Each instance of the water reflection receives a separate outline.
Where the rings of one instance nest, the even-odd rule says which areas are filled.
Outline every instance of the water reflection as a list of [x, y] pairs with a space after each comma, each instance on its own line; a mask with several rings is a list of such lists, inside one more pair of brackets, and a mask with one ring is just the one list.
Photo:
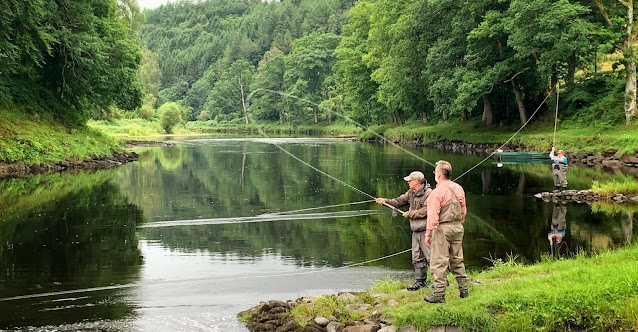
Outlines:
[[[186, 319], [205, 325], [220, 319], [230, 326], [221, 330], [241, 330], [233, 314], [263, 300], [295, 298], [301, 294], [318, 294], [340, 290], [361, 288], [393, 271], [411, 271], [409, 253], [378, 261], [357, 269], [342, 269], [308, 277], [266, 278], [269, 274], [294, 273], [341, 267], [401, 252], [411, 246], [410, 229], [400, 216], [392, 217], [388, 210], [372, 202], [312, 211], [329, 219], [273, 218], [275, 213], [368, 200], [365, 196], [305, 166], [262, 139], [196, 140], [180, 141], [176, 147], [137, 148], [141, 160], [107, 172], [54, 175], [0, 181], [0, 299], [13, 296], [115, 285], [135, 285], [127, 288], [15, 301], [0, 301], [0, 328], [104, 320], [131, 320], [143, 329], [161, 325], [168, 331]], [[636, 208], [578, 204], [565, 204], [564, 222], [556, 218], [556, 233], [552, 233], [555, 206], [532, 197], [553, 184], [546, 165], [505, 165], [500, 168], [485, 163], [458, 181], [466, 190], [468, 214], [465, 224], [464, 253], [469, 269], [480, 269], [491, 264], [485, 257], [503, 258], [514, 253], [527, 262], [536, 262], [558, 245], [557, 235], [553, 235], [553, 245], [548, 245], [548, 233], [560, 234], [560, 246], [589, 251], [620, 246], [634, 238]], [[275, 140], [296, 156], [327, 173], [374, 196], [387, 197], [405, 191], [404, 174], [420, 169], [432, 183], [432, 167], [391, 146], [330, 140]], [[481, 156], [456, 155], [428, 149], [411, 150], [428, 161], [449, 160], [456, 176], [483, 160]], [[606, 173], [595, 170], [570, 167], [570, 188], [587, 189], [593, 181], [625, 180], [628, 175]], [[152, 227], [153, 223], [187, 220], [220, 220], [224, 223]], [[257, 222], [250, 217], [271, 215]]]
[[551, 251], [552, 256], [561, 256], [561, 252], [564, 247], [565, 250], [565, 254], [569, 254], [569, 247], [565, 243], [565, 239], [568, 234], [567, 229], [567, 223], [566, 219], [567, 209], [565, 202], [555, 202], [553, 208], [550, 225], [550, 231], [547, 236], [550, 245]]
[[[0, 201], [4, 207], [0, 214], [0, 238], [2, 242], [0, 253], [0, 298], [87, 288], [127, 283], [137, 280], [142, 259], [135, 233], [136, 225], [143, 220], [141, 210], [127, 202], [115, 185], [107, 181], [109, 174], [72, 174], [41, 176], [3, 181]], [[34, 325], [58, 324], [89, 319], [120, 319], [132, 314], [132, 307], [121, 297], [125, 294], [118, 290], [111, 290], [89, 297], [82, 293], [11, 301], [0, 301], [0, 328]]]

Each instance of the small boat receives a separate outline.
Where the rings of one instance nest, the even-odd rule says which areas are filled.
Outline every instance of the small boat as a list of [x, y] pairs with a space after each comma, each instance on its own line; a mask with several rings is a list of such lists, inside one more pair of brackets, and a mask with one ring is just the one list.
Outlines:
[[500, 150], [495, 153], [499, 156], [499, 160], [506, 161], [525, 160], [529, 160], [550, 161], [549, 154], [548, 152], [505, 152]]

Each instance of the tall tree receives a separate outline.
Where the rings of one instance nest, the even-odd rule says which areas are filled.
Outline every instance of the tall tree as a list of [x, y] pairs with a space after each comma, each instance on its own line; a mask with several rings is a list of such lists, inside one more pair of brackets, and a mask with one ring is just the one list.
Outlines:
[[227, 114], [235, 118], [237, 113], [244, 117], [245, 123], [249, 123], [249, 121], [245, 99], [248, 92], [248, 87], [251, 85], [254, 73], [254, 67], [248, 62], [244, 60], [237, 60], [231, 66], [220, 78], [215, 84], [208, 97], [205, 108], [211, 111], [211, 115]]

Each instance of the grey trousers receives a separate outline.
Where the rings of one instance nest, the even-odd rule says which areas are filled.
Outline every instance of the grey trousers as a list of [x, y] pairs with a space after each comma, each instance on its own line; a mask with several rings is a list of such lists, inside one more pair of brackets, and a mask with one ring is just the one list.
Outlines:
[[566, 188], [568, 184], [567, 181], [566, 175], [567, 169], [567, 167], [560, 167], [560, 169], [557, 169], [553, 168], [553, 175], [554, 185], [558, 187], [564, 187]]
[[425, 231], [419, 232], [412, 232], [412, 261], [415, 271], [415, 277], [417, 281], [425, 282], [427, 277], [427, 268], [430, 262], [430, 258], [431, 254], [430, 249], [425, 244]]

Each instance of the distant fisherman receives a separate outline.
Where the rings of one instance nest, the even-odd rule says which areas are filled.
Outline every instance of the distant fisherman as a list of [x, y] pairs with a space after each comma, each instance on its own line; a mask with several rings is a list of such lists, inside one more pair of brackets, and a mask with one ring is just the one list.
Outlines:
[[553, 170], [553, 178], [555, 186], [554, 192], [558, 192], [562, 189], [562, 190], [566, 190], [568, 185], [566, 176], [568, 164], [567, 166], [568, 159], [564, 155], [564, 150], [558, 150], [558, 155], [555, 157], [554, 152], [555, 148], [553, 146], [549, 156], [553, 162], [552, 168]]
[[376, 198], [376, 202], [380, 204], [388, 204], [395, 207], [399, 207], [409, 203], [409, 211], [403, 213], [403, 217], [410, 219], [410, 227], [412, 231], [412, 261], [415, 271], [416, 282], [412, 285], [407, 287], [407, 290], [414, 291], [427, 286], [427, 269], [430, 259], [430, 249], [425, 246], [425, 233], [427, 222], [427, 208], [425, 203], [432, 190], [427, 182], [423, 173], [418, 171], [414, 171], [404, 178], [410, 188], [407, 192], [395, 199]]
[[432, 253], [430, 269], [434, 278], [434, 294], [424, 299], [428, 303], [444, 303], [447, 284], [447, 268], [456, 278], [461, 299], [469, 296], [464, 261], [462, 244], [464, 233], [463, 225], [467, 212], [464, 189], [458, 184], [451, 181], [452, 167], [448, 161], [437, 161], [434, 173], [437, 184], [427, 200], [427, 228], [425, 240], [426, 246], [430, 248]]

